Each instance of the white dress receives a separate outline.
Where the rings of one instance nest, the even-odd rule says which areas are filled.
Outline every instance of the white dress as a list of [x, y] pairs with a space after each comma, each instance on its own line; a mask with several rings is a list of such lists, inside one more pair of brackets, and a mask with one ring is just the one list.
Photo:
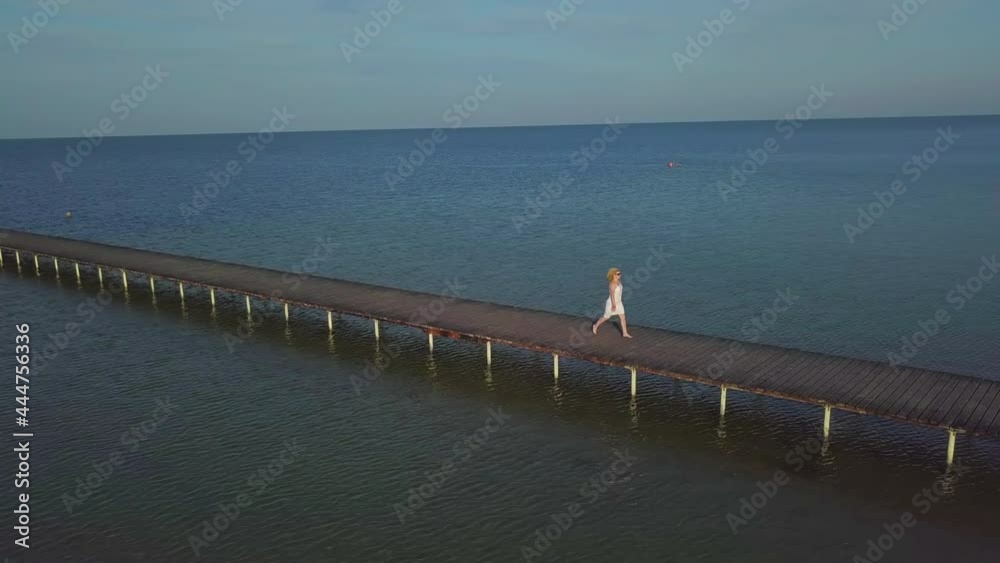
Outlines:
[[621, 300], [622, 285], [620, 282], [615, 288], [614, 292], [615, 300], [617, 304], [617, 309], [612, 312], [612, 301], [610, 296], [606, 301], [604, 314], [603, 318], [609, 318], [614, 315], [624, 315], [625, 313], [624, 307]]

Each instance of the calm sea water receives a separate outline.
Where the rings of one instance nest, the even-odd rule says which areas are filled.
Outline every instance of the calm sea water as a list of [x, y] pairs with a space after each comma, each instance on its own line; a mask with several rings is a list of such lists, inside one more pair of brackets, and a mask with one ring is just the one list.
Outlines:
[[[226, 345], [244, 317], [242, 300], [221, 294], [214, 313], [204, 293], [190, 289], [184, 304], [164, 281], [154, 298], [139, 280], [91, 316], [78, 309], [100, 290], [91, 272], [79, 286], [68, 268], [58, 278], [7, 262], [0, 277], [0, 316], [11, 340], [15, 323], [27, 322], [41, 344], [72, 320], [84, 326], [31, 383], [31, 561], [194, 561], [191, 536], [200, 539], [198, 561], [524, 561], [523, 545], [543, 552], [532, 561], [850, 561], [910, 510], [918, 522], [888, 549], [882, 561], [996, 560], [1000, 550], [994, 519], [1000, 498], [1000, 443], [959, 437], [957, 457], [965, 469], [944, 471], [945, 433], [836, 412], [831, 440], [822, 452], [800, 462], [794, 449], [816, 435], [823, 414], [818, 408], [732, 393], [724, 424], [718, 418], [717, 391], [641, 375], [638, 401], [629, 402], [627, 372], [564, 359], [556, 386], [548, 357], [497, 346], [488, 371], [479, 345], [439, 340], [431, 358], [419, 332], [383, 326], [383, 344], [376, 348], [370, 325], [340, 318], [330, 338], [322, 313], [295, 310], [287, 326], [277, 305], [259, 304], [267, 320], [239, 344]], [[454, 130], [404, 181], [390, 188], [385, 178], [430, 130], [279, 134], [246, 163], [245, 134], [107, 139], [60, 183], [51, 162], [64, 159], [68, 140], [0, 141], [0, 224], [4, 227], [218, 259], [438, 293], [458, 286], [463, 297], [583, 315], [603, 306], [606, 269], [619, 266], [629, 278], [625, 303], [631, 323], [746, 340], [748, 326], [786, 289], [800, 298], [758, 338], [783, 346], [883, 361], [942, 307], [952, 319], [908, 360], [915, 365], [1000, 379], [1000, 280], [984, 280], [959, 310], [953, 290], [979, 274], [983, 259], [1000, 253], [999, 117], [809, 121], [788, 140], [769, 122], [630, 126], [583, 170], [576, 152], [602, 134], [602, 126]], [[719, 185], [771, 136], [781, 147], [736, 190], [721, 198]], [[845, 231], [896, 179], [907, 189], [852, 242]], [[733, 533], [730, 517], [781, 469], [788, 481]], [[916, 179], [908, 160], [927, 151], [949, 126], [956, 137]], [[537, 534], [575, 502], [582, 504], [557, 540], [536, 545]], [[209, 197], [195, 195], [231, 160], [242, 161], [241, 172]], [[614, 465], [617, 450], [636, 459], [609, 487], [587, 484]], [[509, 417], [474, 450], [461, 444], [483, 427], [492, 410]], [[82, 499], [88, 477], [117, 451], [121, 463]], [[210, 531], [204, 528], [243, 493], [250, 502]], [[386, 368], [358, 393], [357, 381], [375, 360]], [[653, 249], [668, 256], [665, 266], [648, 274], [642, 269]], [[157, 422], [157, 399], [177, 406]], [[562, 175], [573, 183], [543, 196]], [[408, 505], [423, 484], [429, 498]], [[283, 451], [295, 439], [299, 453]]]

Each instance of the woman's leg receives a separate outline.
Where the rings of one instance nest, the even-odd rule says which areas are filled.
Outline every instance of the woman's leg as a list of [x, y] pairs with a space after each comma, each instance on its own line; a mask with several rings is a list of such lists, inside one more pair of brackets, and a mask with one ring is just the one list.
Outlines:
[[595, 335], [596, 334], [599, 327], [610, 318], [608, 317], [604, 317], [602, 316], [593, 326], [592, 331]]
[[621, 324], [623, 336], [626, 338], [631, 338], [631, 335], [628, 333], [626, 319], [624, 314], [618, 314]]

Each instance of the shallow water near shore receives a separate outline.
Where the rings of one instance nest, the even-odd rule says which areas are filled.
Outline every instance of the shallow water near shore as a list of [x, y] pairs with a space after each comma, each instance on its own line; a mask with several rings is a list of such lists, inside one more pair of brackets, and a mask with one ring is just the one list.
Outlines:
[[[364, 320], [337, 318], [331, 338], [322, 311], [294, 310], [287, 325], [279, 305], [254, 302], [264, 321], [242, 339], [243, 299], [218, 292], [214, 312], [206, 292], [189, 288], [182, 303], [173, 284], [158, 282], [155, 298], [143, 279], [90, 315], [79, 308], [99, 293], [96, 274], [85, 267], [81, 285], [66, 265], [57, 280], [46, 263], [41, 276], [25, 261], [20, 272], [7, 260], [0, 277], [3, 326], [30, 322], [32, 338], [44, 344], [69, 321], [82, 327], [32, 381], [32, 554], [45, 561], [180, 561], [263, 561], [524, 561], [524, 545], [541, 553], [537, 561], [851, 561], [910, 511], [916, 521], [886, 552], [883, 561], [993, 560], [1000, 550], [993, 520], [1000, 497], [1000, 441], [959, 436], [956, 467], [945, 469], [946, 433], [835, 411], [831, 439], [814, 454], [809, 451], [823, 421], [821, 408], [730, 392], [725, 420], [718, 417], [718, 391], [640, 373], [638, 398], [630, 401], [628, 372], [562, 358], [558, 383], [553, 382], [549, 357], [495, 345], [489, 369], [480, 345], [437, 339], [432, 357], [418, 331], [382, 325], [380, 345]], [[810, 121], [726, 201], [716, 186], [775, 130], [773, 122], [629, 126], [585, 172], [570, 163], [572, 153], [600, 133], [602, 126], [457, 130], [393, 192], [384, 176], [428, 131], [280, 134], [189, 221], [179, 208], [237, 153], [241, 135], [109, 139], [60, 185], [50, 171], [67, 140], [0, 141], [3, 227], [330, 276], [439, 294], [458, 286], [462, 297], [583, 315], [603, 305], [606, 268], [617, 265], [632, 279], [625, 301], [630, 323], [742, 339], [781, 290], [801, 296], [759, 334], [764, 343], [882, 361], [941, 307], [952, 319], [909, 359], [915, 365], [997, 379], [1000, 281], [986, 280], [960, 310], [947, 297], [1000, 249], [996, 118]], [[914, 183], [901, 171], [905, 161], [932, 144], [938, 128], [950, 126], [963, 137]], [[852, 245], [843, 228], [898, 178], [909, 187]], [[564, 169], [577, 178], [518, 232], [514, 222]], [[244, 494], [249, 501], [216, 537], [204, 529]], [[577, 502], [571, 525], [547, 546], [537, 538]], [[115, 452], [123, 460], [108, 477], [87, 479]], [[669, 256], [664, 267], [643, 274], [651, 249]], [[497, 409], [507, 417], [495, 431], [479, 431]], [[626, 451], [636, 462], [619, 474], [612, 466]], [[177, 409], [163, 420], [156, 401], [169, 400]], [[788, 483], [770, 486], [780, 470]]]

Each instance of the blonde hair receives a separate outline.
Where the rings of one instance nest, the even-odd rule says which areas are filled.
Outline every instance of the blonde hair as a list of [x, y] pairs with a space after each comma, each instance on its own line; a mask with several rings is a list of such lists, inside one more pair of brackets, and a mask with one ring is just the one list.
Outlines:
[[615, 274], [621, 273], [619, 272], [621, 271], [617, 268], [612, 268], [608, 270], [607, 277], [609, 281], [609, 282], [613, 282]]

